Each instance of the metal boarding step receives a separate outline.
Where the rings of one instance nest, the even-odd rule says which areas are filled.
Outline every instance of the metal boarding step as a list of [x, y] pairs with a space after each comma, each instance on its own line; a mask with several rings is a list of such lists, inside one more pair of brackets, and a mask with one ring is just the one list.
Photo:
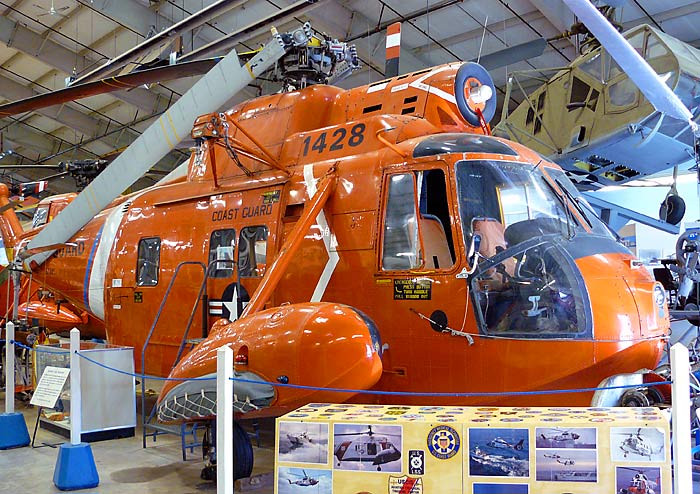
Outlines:
[[[200, 423], [184, 423], [178, 426], [173, 424], [172, 426], [154, 423], [148, 424], [144, 427], [152, 431], [146, 435], [153, 438], [154, 443], [159, 435], [170, 434], [179, 435], [181, 439], [181, 448], [183, 461], [187, 461], [187, 449], [192, 455], [194, 452], [194, 448], [202, 446], [203, 431], [204, 429]], [[199, 434], [201, 431], [201, 438]]]

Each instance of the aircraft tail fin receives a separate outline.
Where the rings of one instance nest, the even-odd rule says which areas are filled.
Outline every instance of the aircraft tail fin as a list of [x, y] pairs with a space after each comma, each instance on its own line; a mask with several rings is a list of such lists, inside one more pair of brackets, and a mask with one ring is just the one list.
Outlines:
[[515, 449], [517, 450], [521, 450], [523, 449], [524, 439], [522, 439], [515, 445]]
[[17, 242], [19, 236], [23, 233], [23, 229], [17, 216], [13, 208], [15, 204], [11, 203], [9, 199], [10, 192], [6, 184], [0, 184], [0, 231], [5, 248], [14, 248]]
[[400, 45], [401, 41], [401, 22], [397, 22], [387, 27], [386, 38], [386, 51], [385, 74], [385, 78], [391, 78], [397, 76], [399, 73]]

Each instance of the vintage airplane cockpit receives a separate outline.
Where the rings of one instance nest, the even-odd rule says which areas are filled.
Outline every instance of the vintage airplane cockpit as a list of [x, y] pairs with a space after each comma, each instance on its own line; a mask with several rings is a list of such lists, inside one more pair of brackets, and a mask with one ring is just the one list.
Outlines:
[[[700, 114], [700, 50], [665, 34], [650, 26], [644, 25], [625, 34], [626, 39], [651, 66], [691, 112], [696, 122]], [[579, 65], [582, 70], [601, 82], [604, 81], [608, 95], [605, 103], [610, 107], [610, 112], [618, 112], [639, 105], [641, 95], [637, 86], [602, 47]], [[662, 134], [688, 146], [693, 146], [694, 140], [693, 132], [687, 122], [672, 118], [664, 118], [660, 112], [654, 112], [642, 125], [652, 129], [656, 129]], [[572, 99], [582, 98], [581, 89], [573, 88]], [[579, 94], [574, 97], [575, 90]]]
[[[644, 97], [635, 83], [603, 48], [599, 47], [582, 58], [575, 66], [583, 72], [582, 77], [573, 77], [567, 109], [570, 113], [581, 106], [595, 111], [600, 93], [605, 107], [604, 114], [616, 120], [620, 114], [630, 111], [634, 113], [636, 121], [631, 121], [630, 133], [642, 132], [642, 145], [635, 146], [654, 156], [662, 156], [667, 162], [678, 163], [691, 158], [694, 144], [694, 135], [688, 123], [672, 118], [666, 118], [652, 107], [645, 111], [643, 105]], [[643, 57], [666, 84], [670, 87], [692, 114], [696, 122], [700, 114], [700, 50], [667, 35], [647, 24], [625, 33], [625, 37], [632, 47]], [[635, 167], [608, 167], [613, 162], [626, 164], [631, 158], [624, 156], [624, 150], [615, 149], [604, 152], [592, 150], [586, 160], [593, 174], [600, 176], [604, 183], [612, 183], [632, 178], [640, 173]], [[645, 146], [657, 132], [662, 139], [655, 140], [654, 150]], [[578, 143], [588, 140], [579, 136]], [[573, 141], [571, 145], [575, 146], [577, 142]]]

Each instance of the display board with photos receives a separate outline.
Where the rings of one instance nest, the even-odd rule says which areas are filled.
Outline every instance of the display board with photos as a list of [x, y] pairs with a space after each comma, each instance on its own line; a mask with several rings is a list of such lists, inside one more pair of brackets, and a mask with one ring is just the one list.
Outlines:
[[637, 492], [671, 493], [670, 430], [667, 417], [656, 408], [618, 408], [406, 406], [312, 403], [277, 419], [275, 494], [291, 494], [304, 491], [325, 494], [421, 494], [425, 493], [496, 494], [521, 494]]

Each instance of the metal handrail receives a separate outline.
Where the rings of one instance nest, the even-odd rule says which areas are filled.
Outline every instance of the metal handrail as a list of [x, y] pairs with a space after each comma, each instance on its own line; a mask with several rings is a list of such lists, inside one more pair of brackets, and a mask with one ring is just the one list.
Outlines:
[[[224, 259], [212, 261], [206, 269], [204, 278], [199, 290], [197, 300], [199, 301], [202, 297], [208, 281], [215, 266], [219, 269], [218, 264], [221, 263], [226, 264], [230, 263], [232, 266], [232, 270], [235, 270], [237, 263], [232, 259]], [[195, 310], [193, 309], [187, 324], [186, 330], [183, 336], [177, 355], [173, 364], [173, 368], [176, 366], [182, 356], [182, 354], [187, 343], [187, 335], [193, 319], [194, 318]], [[240, 279], [237, 275], [238, 293], [240, 293]], [[206, 328], [203, 328], [203, 337], [206, 337]]]
[[[156, 327], [174, 283], [181, 267], [188, 265], [197, 265], [201, 267], [204, 275], [197, 294], [196, 300], [185, 327], [178, 352], [174, 362], [173, 367], [179, 362], [187, 344], [187, 336], [192, 325], [199, 304], [203, 297], [206, 297], [206, 291], [207, 283], [215, 269], [220, 269], [220, 264], [231, 264], [233, 270], [237, 268], [237, 263], [235, 259], [223, 259], [221, 260], [214, 260], [206, 267], [203, 262], [196, 261], [183, 261], [177, 267], [169, 284], [147, 337], [142, 348], [141, 361], [141, 369], [145, 374], [145, 357], [146, 351]], [[141, 386], [142, 421], [143, 431], [143, 447], [146, 448], [146, 437], [151, 434], [146, 433], [148, 428], [157, 430], [153, 434], [157, 435], [159, 430], [163, 433], [163, 428], [152, 425], [150, 423], [154, 416], [156, 411], [155, 405], [146, 418], [145, 397], [145, 379], [141, 379]], [[206, 337], [206, 322], [203, 322], [203, 336]], [[238, 287], [238, 293], [240, 293], [240, 280], [237, 275], [236, 280]]]
[[[202, 268], [204, 276], [204, 280], [203, 284], [206, 285], [206, 281], [207, 267], [201, 261], [183, 261], [177, 266], [173, 275], [170, 281], [145, 341], [142, 347], [141, 360], [141, 372], [145, 374], [145, 355], [151, 339], [163, 310], [166, 302], [181, 268], [187, 265], [195, 265]], [[145, 379], [141, 378], [141, 408], [143, 432], [143, 447], [146, 448], [146, 440], [147, 434], [146, 432], [147, 424], [153, 416], [153, 411], [150, 413], [148, 418], [146, 418], [145, 399]], [[200, 286], [200, 292], [197, 297], [195, 304], [193, 308], [189, 323], [190, 324], [199, 302], [202, 288]], [[189, 324], [185, 331], [185, 336], [189, 330]]]

